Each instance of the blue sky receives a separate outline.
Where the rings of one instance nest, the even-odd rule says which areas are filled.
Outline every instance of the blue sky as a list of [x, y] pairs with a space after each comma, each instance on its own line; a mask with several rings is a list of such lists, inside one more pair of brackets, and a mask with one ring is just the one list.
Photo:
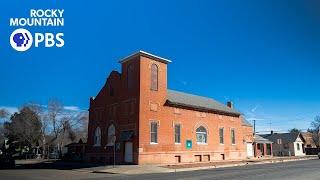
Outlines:
[[[214, 98], [220, 102], [233, 101], [236, 109], [244, 113], [249, 120], [257, 119], [257, 131], [271, 130], [286, 130], [293, 127], [307, 129], [315, 115], [320, 114], [320, 42], [320, 3], [316, 1], [273, 0], [253, 1], [158, 1], [154, 2], [144, 1], [78, 1], [74, 2], [38, 1], [34, 0], [26, 1], [10, 0], [1, 3], [0, 12], [0, 106], [14, 109], [29, 101], [44, 104], [51, 98], [58, 98], [68, 107], [87, 109], [90, 96], [95, 96], [103, 85], [112, 69], [120, 70], [118, 60], [138, 50], [144, 50], [174, 61], [169, 65], [168, 76], [169, 88]], [[32, 48], [26, 52], [20, 53], [12, 49], [9, 43], [10, 34], [15, 28], [9, 26], [9, 17], [27, 17], [31, 8], [65, 8], [65, 27], [29, 27], [30, 32], [63, 32], [65, 43], [63, 48]]]

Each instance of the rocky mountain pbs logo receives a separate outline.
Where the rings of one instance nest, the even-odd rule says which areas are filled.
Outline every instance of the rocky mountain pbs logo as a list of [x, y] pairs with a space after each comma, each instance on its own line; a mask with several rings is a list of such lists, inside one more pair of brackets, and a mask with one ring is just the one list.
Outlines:
[[[18, 28], [11, 33], [10, 39], [10, 43], [13, 49], [20, 51], [25, 51], [29, 49], [34, 43], [34, 47], [38, 47], [43, 46], [47, 48], [56, 47], [60, 48], [64, 46], [64, 38], [63, 40], [64, 33], [60, 32], [55, 34], [50, 32], [46, 33], [36, 33], [32, 34], [31, 32], [24, 28]], [[63, 17], [64, 9], [30, 9], [30, 17], [26, 18], [10, 18], [10, 26], [21, 27], [39, 27], [43, 26], [46, 27], [50, 27], [64, 26], [64, 19]]]

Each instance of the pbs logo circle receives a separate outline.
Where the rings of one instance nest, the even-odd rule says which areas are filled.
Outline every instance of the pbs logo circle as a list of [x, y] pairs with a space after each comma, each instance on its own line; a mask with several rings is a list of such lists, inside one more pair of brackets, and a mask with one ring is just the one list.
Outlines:
[[32, 45], [33, 41], [33, 38], [31, 34], [28, 30], [21, 28], [19, 29], [15, 29], [17, 30], [13, 31], [10, 37], [10, 43], [13, 48], [18, 51], [25, 51], [29, 49]]

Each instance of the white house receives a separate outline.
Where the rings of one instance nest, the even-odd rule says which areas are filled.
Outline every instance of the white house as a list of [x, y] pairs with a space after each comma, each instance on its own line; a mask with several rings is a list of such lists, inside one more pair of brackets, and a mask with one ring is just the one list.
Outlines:
[[305, 140], [302, 135], [301, 133], [275, 133], [271, 132], [271, 134], [266, 134], [261, 136], [273, 142], [273, 155], [276, 156], [304, 156], [305, 154]]

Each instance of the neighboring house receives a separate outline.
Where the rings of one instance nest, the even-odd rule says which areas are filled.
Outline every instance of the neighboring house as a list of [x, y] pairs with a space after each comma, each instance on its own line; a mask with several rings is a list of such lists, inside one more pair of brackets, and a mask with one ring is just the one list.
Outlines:
[[254, 141], [253, 145], [254, 149], [254, 156], [259, 158], [262, 157], [272, 156], [272, 141], [271, 141], [256, 134], [254, 136]]
[[167, 164], [197, 162], [207, 162], [220, 160], [247, 159], [247, 148], [246, 137], [252, 135], [252, 128], [244, 125], [239, 112], [234, 109], [232, 103], [222, 104], [210, 98], [185, 93], [167, 89], [167, 65], [172, 61], [141, 51], [121, 60], [121, 72], [112, 71], [101, 90], [95, 98], [90, 98], [88, 136], [88, 145], [86, 149], [87, 160], [112, 164], [114, 157], [117, 164]]
[[66, 158], [64, 159], [72, 160], [76, 160], [80, 161], [84, 159], [85, 154], [85, 150], [87, 143], [83, 142], [81, 138], [77, 143], [71, 143], [65, 146], [67, 149]]
[[273, 155], [276, 156], [301, 156], [305, 155], [305, 140], [302, 135], [301, 133], [274, 133], [272, 132], [271, 134], [261, 135], [263, 137], [273, 142]]

